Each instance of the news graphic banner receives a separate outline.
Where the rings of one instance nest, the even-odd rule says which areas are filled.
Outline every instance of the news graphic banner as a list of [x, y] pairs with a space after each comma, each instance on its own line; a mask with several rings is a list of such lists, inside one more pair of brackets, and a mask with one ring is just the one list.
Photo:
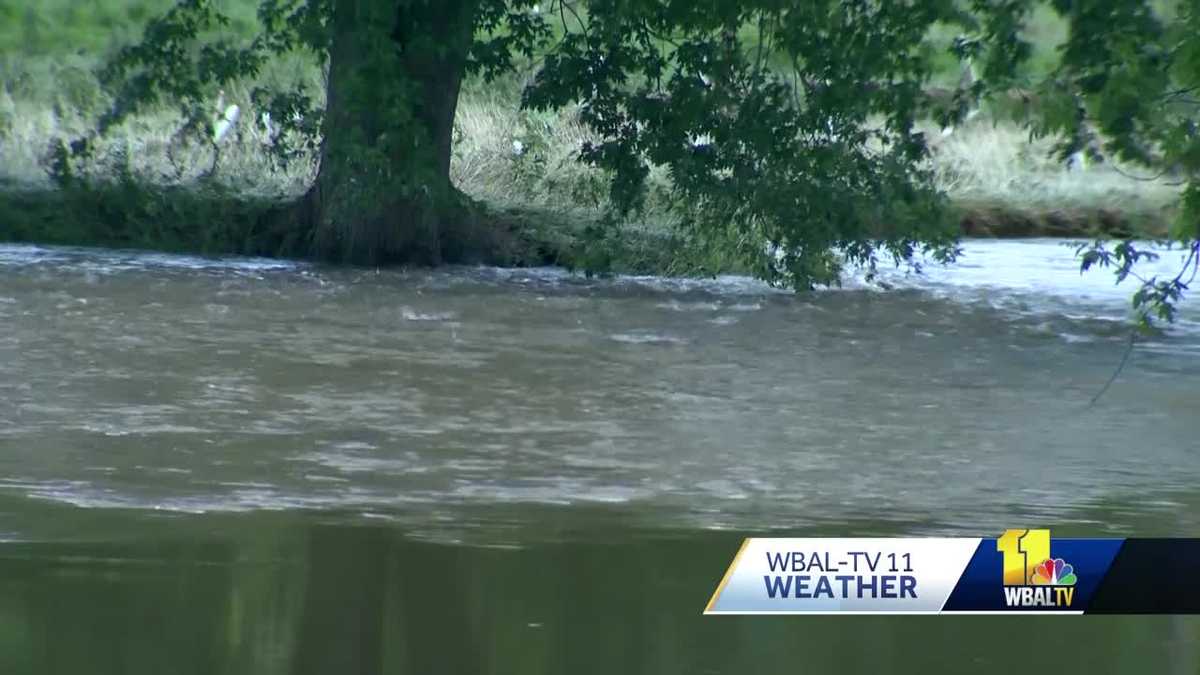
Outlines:
[[994, 538], [746, 538], [705, 608], [705, 614], [976, 614], [1029, 613], [1083, 614], [1200, 614], [1200, 539], [1052, 538], [1048, 529], [1013, 530]]

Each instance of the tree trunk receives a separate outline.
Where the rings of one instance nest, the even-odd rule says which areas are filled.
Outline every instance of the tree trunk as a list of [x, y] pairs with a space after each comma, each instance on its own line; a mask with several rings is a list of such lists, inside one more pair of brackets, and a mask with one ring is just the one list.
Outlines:
[[339, 0], [334, 3], [325, 118], [318, 177], [301, 205], [302, 225], [309, 235], [312, 254], [323, 259], [360, 264], [408, 263], [435, 264], [458, 257], [468, 232], [475, 227], [467, 199], [452, 186], [449, 174], [454, 118], [479, 0]]

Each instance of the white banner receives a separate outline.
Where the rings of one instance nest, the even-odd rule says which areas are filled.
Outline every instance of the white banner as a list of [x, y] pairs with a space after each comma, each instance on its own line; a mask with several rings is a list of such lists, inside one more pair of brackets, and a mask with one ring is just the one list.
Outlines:
[[805, 538], [789, 539], [757, 538], [745, 540], [705, 609], [705, 614], [814, 614], [895, 612], [900, 613], [939, 613], [981, 542], [980, 538]]

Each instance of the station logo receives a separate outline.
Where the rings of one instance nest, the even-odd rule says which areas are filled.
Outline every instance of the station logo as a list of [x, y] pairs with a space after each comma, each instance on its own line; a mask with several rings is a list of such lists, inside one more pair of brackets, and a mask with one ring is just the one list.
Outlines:
[[1008, 608], [1070, 608], [1074, 599], [1077, 579], [1073, 565], [1060, 558], [1052, 557], [1050, 531], [1044, 530], [1007, 530], [996, 542], [997, 550], [1003, 554], [1002, 571], [1005, 603]]

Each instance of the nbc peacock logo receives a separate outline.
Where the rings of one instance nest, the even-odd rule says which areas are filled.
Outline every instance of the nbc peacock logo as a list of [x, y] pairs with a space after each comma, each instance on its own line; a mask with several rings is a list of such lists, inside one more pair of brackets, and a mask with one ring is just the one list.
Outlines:
[[1005, 604], [1011, 608], [1069, 608], [1073, 600], [1077, 577], [1073, 566], [1061, 558], [1052, 557], [1050, 549], [1050, 530], [1007, 530], [997, 541], [997, 550], [1003, 554], [1003, 577]]
[[1072, 565], [1059, 558], [1045, 560], [1035, 567], [1032, 582], [1035, 585], [1060, 586], [1073, 586], [1077, 580]]

